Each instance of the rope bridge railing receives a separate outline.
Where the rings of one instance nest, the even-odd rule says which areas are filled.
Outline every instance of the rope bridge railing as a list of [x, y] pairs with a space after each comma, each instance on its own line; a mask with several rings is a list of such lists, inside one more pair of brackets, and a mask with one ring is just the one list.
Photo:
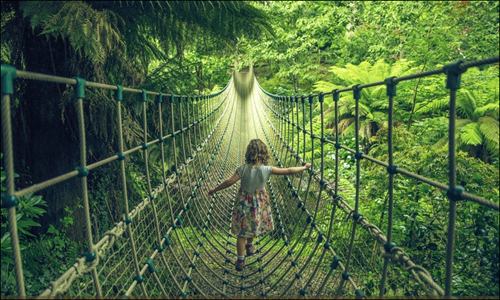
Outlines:
[[[87, 281], [85, 287], [92, 290], [91, 294], [98, 296], [109, 296], [117, 286], [106, 286], [104, 290], [99, 277], [109, 278], [104, 273], [106, 267], [117, 262], [114, 255], [106, 257], [106, 253], [113, 248], [125, 233], [128, 237], [128, 253], [122, 245], [118, 252], [123, 251], [133, 261], [134, 279], [123, 295], [130, 295], [136, 286], [140, 286], [143, 295], [148, 295], [143, 275], [148, 268], [164, 295], [167, 294], [154, 270], [153, 260], [161, 260], [172, 275], [170, 264], [165, 264], [164, 245], [169, 245], [169, 234], [176, 224], [181, 224], [181, 216], [189, 207], [188, 195], [169, 195], [169, 186], [175, 182], [181, 187], [181, 176], [191, 179], [188, 166], [196, 164], [196, 168], [208, 167], [211, 163], [205, 156], [217, 149], [212, 137], [227, 109], [228, 88], [231, 82], [218, 93], [207, 95], [187, 96], [127, 88], [120, 85], [110, 85], [85, 81], [80, 78], [66, 78], [16, 70], [11, 67], [2, 65], [2, 136], [7, 187], [6, 193], [2, 195], [2, 209], [8, 209], [9, 231], [11, 235], [18, 295], [26, 296], [16, 220], [16, 208], [19, 198], [66, 181], [79, 176], [86, 218], [87, 252], [57, 280], [51, 283], [51, 287], [41, 293], [41, 296], [53, 296], [67, 293], [77, 278], [85, 277]], [[14, 185], [13, 150], [10, 113], [10, 103], [14, 90], [14, 82], [15, 78], [70, 85], [74, 87], [79, 127], [80, 165], [74, 170], [24, 189], [16, 191]], [[95, 88], [112, 90], [116, 101], [119, 132], [118, 152], [109, 158], [90, 164], [86, 161], [85, 122], [83, 103], [86, 88]], [[99, 242], [94, 243], [91, 228], [89, 202], [87, 188], [87, 175], [93, 170], [115, 161], [120, 163], [125, 209], [123, 220], [105, 234]], [[143, 143], [131, 149], [124, 150], [122, 115], [123, 92], [139, 94], [143, 110]], [[127, 183], [125, 171], [125, 158], [142, 150], [144, 154], [145, 170], [147, 178], [147, 197], [130, 212], [127, 196]], [[142, 238], [143, 234], [137, 232], [141, 212], [145, 214], [150, 207], [155, 226], [150, 231], [156, 233], [156, 243], [158, 247], [149, 255], [145, 264], [139, 262], [139, 256], [144, 249], [134, 241], [134, 237]], [[158, 220], [155, 200], [166, 192], [167, 198], [179, 196], [183, 201], [183, 207], [174, 217], [169, 201], [171, 221], [174, 225], [162, 236]], [[149, 172], [148, 155], [148, 148], [154, 145], [160, 145], [162, 156], [162, 183], [153, 189]], [[147, 111], [148, 95], [153, 95], [158, 109], [159, 132], [156, 139], [148, 140]], [[171, 140], [175, 164], [175, 172], [167, 178], [165, 167], [164, 147], [167, 140]], [[165, 95], [170, 103], [171, 126], [168, 134], [164, 134], [162, 120], [162, 106]], [[183, 159], [177, 157], [177, 144], [181, 143]], [[179, 117], [180, 128], [176, 128], [175, 121], [176, 113]], [[194, 188], [191, 197], [195, 197], [198, 186]], [[222, 106], [226, 102], [226, 110], [222, 111]], [[84, 275], [91, 273], [91, 280]], [[183, 119], [183, 115], [188, 117], [187, 123]], [[198, 174], [201, 181], [205, 175]], [[188, 147], [189, 156], [185, 155]], [[80, 291], [76, 294], [86, 294]], [[204, 158], [195, 159], [200, 156]]]
[[[379, 279], [380, 295], [384, 295], [386, 282], [402, 282], [405, 287], [416, 286], [419, 294], [434, 296], [450, 295], [451, 261], [448, 265], [444, 290], [424, 268], [414, 263], [408, 254], [393, 243], [392, 230], [394, 176], [399, 173], [448, 191], [453, 204], [460, 197], [498, 210], [498, 204], [467, 193], [456, 187], [451, 168], [449, 186], [405, 170], [394, 163], [392, 130], [394, 103], [397, 82], [447, 72], [452, 101], [462, 72], [468, 67], [497, 62], [497, 57], [486, 61], [447, 65], [443, 69], [361, 85], [324, 94], [294, 97], [272, 95], [262, 90], [254, 78], [253, 71], [234, 74], [231, 80], [221, 92], [200, 97], [174, 95], [103, 84], [20, 71], [2, 66], [2, 136], [8, 191], [2, 198], [2, 207], [9, 210], [9, 228], [12, 237], [18, 293], [26, 296], [15, 219], [17, 198], [78, 177], [87, 218], [87, 252], [45, 291], [29, 293], [44, 296], [196, 296], [200, 297], [267, 296], [363, 296], [370, 273]], [[10, 98], [14, 91], [12, 81], [16, 78], [38, 80], [74, 86], [79, 122], [80, 164], [76, 170], [19, 191], [14, 190], [13, 152], [10, 124]], [[256, 254], [247, 260], [245, 269], [239, 273], [234, 270], [236, 237], [230, 231], [231, 212], [235, 204], [237, 187], [220, 191], [210, 198], [207, 191], [232, 175], [238, 166], [244, 162], [244, 150], [251, 138], [260, 138], [269, 145], [276, 167], [304, 165], [309, 154], [314, 167], [320, 165], [320, 170], [289, 176], [273, 176], [267, 183], [277, 229], [255, 240]], [[85, 88], [97, 88], [115, 91], [119, 136], [117, 154], [101, 161], [88, 164], [86, 158], [83, 103]], [[97, 242], [93, 243], [86, 179], [89, 171], [106, 166], [117, 161], [120, 165], [125, 216]], [[383, 84], [387, 86], [389, 101], [389, 163], [383, 162], [362, 153], [359, 148], [359, 102], [361, 89]], [[365, 159], [387, 168], [389, 175], [389, 210], [387, 235], [360, 213], [360, 159]], [[339, 94], [352, 90], [356, 104], [356, 150], [340, 145], [337, 131], [335, 142], [324, 136], [323, 103], [325, 95], [331, 94], [336, 106]], [[325, 144], [334, 145], [337, 159], [341, 150], [356, 156], [356, 193], [354, 209], [341, 194], [338, 159], [335, 164], [335, 186], [330, 185], [324, 175]], [[142, 145], [124, 150], [122, 115], [123, 92], [138, 94], [142, 105]], [[130, 210], [127, 192], [125, 157], [143, 152], [146, 196], [134, 209]], [[147, 150], [153, 147], [161, 148], [161, 179], [151, 177]], [[172, 149], [175, 171], [167, 177], [165, 153], [169, 145]], [[312, 127], [314, 105], [319, 105], [321, 120], [321, 134]], [[169, 99], [171, 124], [163, 124], [163, 97]], [[449, 245], [453, 246], [454, 213], [450, 206]], [[150, 123], [156, 124], [158, 138], [148, 140]], [[148, 95], [155, 96], [154, 111], [159, 114], [153, 121]], [[315, 161], [315, 143], [320, 140], [320, 162]], [[455, 158], [454, 148], [450, 153], [450, 167]], [[453, 257], [453, 250], [448, 247], [448, 260]], [[450, 125], [455, 120], [451, 112]], [[305, 125], [309, 117], [309, 130]], [[378, 255], [377, 247], [383, 251]]]
[[[402, 77], [392, 77], [380, 82], [355, 85], [349, 88], [335, 90], [330, 93], [311, 94], [307, 96], [285, 96], [273, 95], [260, 88], [262, 102], [266, 110], [271, 114], [272, 120], [265, 116], [275, 137], [274, 142], [278, 149], [271, 146], [279, 166], [305, 165], [306, 147], [306, 138], [311, 142], [311, 162], [314, 166], [314, 140], [320, 141], [321, 160], [319, 172], [311, 171], [311, 176], [320, 186], [314, 214], [308, 213], [308, 221], [320, 234], [318, 240], [335, 255], [332, 248], [333, 240], [339, 238], [335, 236], [331, 237], [333, 220], [336, 213], [342, 211], [354, 220], [350, 238], [345, 266], [340, 267], [343, 271], [338, 287], [337, 296], [346, 281], [351, 280], [350, 268], [355, 258], [353, 254], [358, 233], [356, 229], [359, 224], [381, 247], [384, 259], [379, 288], [379, 295], [384, 297], [389, 261], [409, 272], [417, 283], [423, 288], [428, 295], [450, 296], [454, 248], [454, 237], [456, 213], [456, 202], [460, 200], [471, 201], [498, 211], [499, 204], [466, 192], [456, 181], [456, 157], [455, 134], [456, 106], [456, 90], [460, 88], [461, 74], [469, 68], [498, 62], [498, 56], [485, 60], [470, 62], [458, 62], [446, 65], [440, 69]], [[447, 75], [446, 88], [450, 90], [449, 134], [449, 185], [444, 184], [408, 171], [394, 163], [393, 144], [393, 125], [394, 99], [398, 82], [444, 73]], [[413, 263], [409, 255], [402, 249], [392, 242], [394, 176], [399, 173], [423, 182], [445, 191], [450, 199], [446, 267], [445, 290], [442, 289], [425, 269]], [[388, 139], [389, 163], [383, 162], [360, 152], [359, 121], [360, 116], [359, 105], [362, 89], [386, 84], [389, 105], [388, 128]], [[376, 226], [372, 224], [359, 211], [360, 185], [360, 162], [362, 158], [387, 168], [389, 180], [389, 207], [387, 236]], [[351, 149], [339, 143], [338, 124], [338, 103], [340, 93], [352, 91], [355, 102], [355, 135], [356, 149]], [[355, 208], [351, 207], [339, 193], [339, 168], [338, 161], [340, 149], [352, 153], [356, 159]], [[335, 104], [335, 141], [327, 139], [324, 134], [323, 105], [325, 95], [331, 95]], [[315, 222], [322, 191], [325, 191], [333, 205], [326, 238]], [[335, 145], [335, 178], [333, 187], [324, 179], [324, 144]], [[321, 118], [321, 134], [315, 134], [312, 124], [314, 98], [319, 104], [319, 114]], [[285, 177], [291, 197], [298, 198], [298, 206], [307, 212], [306, 201], [302, 200], [299, 192], [290, 179]], [[306, 129], [306, 102], [309, 107], [310, 130]], [[320, 295], [331, 273], [330, 270], [317, 294]], [[340, 257], [335, 256], [331, 268], [339, 266]], [[302, 111], [302, 127], [299, 120], [299, 111]], [[300, 140], [301, 134], [303, 143], [301, 148]], [[306, 294], [304, 288], [300, 294]], [[317, 269], [322, 262], [318, 262]], [[294, 144], [297, 140], [296, 149]]]

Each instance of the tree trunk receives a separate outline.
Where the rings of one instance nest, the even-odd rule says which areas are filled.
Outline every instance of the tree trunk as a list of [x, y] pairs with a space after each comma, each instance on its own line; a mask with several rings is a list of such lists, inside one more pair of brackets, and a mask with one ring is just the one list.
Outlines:
[[489, 153], [487, 149], [486, 143], [483, 142], [482, 147], [481, 145], [482, 157], [483, 162], [488, 163], [489, 163]]
[[196, 72], [198, 79], [198, 89], [200, 94], [202, 93], [204, 89], [203, 84], [203, 66], [201, 61], [200, 64], [195, 66]]
[[296, 95], [298, 92], [298, 80], [297, 75], [293, 75], [293, 79], [294, 91]]
[[[407, 126], [407, 130], [409, 131], [411, 126], [413, 117], [415, 113], [416, 104], [418, 88], [421, 78], [418, 78], [414, 89], [414, 93], [412, 99], [412, 108], [410, 114], [410, 115]], [[425, 63], [423, 68], [422, 66], [422, 71], [423, 71], [425, 67]]]

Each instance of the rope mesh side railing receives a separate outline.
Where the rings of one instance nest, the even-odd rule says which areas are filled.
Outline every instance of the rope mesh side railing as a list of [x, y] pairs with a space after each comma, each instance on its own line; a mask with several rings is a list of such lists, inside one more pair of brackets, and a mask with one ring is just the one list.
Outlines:
[[[347, 218], [348, 219], [352, 214], [353, 209], [348, 207], [350, 206], [346, 205], [348, 208], [347, 212], [346, 210]], [[342, 275], [342, 280], [346, 280], [347, 279], [351, 280], [351, 279], [349, 275], [345, 275], [345, 271]], [[282, 142], [284, 141], [279, 134], [277, 134]], [[357, 291], [357, 294], [361, 294], [361, 291]], [[337, 257], [336, 260], [338, 262], [340, 258]], [[335, 198], [335, 195], [331, 195], [331, 196]], [[331, 265], [337, 265], [337, 263], [333, 264]], [[347, 248], [346, 249], [346, 251], [349, 251]], [[316, 179], [319, 181], [319, 180], [317, 177]], [[344, 242], [344, 246], [346, 245]], [[338, 239], [338, 237], [335, 238]], [[287, 147], [288, 149], [288, 146]], [[352, 239], [351, 240], [352, 242]]]
[[[174, 173], [157, 188], [152, 189], [148, 169], [147, 148], [152, 145], [161, 143], [170, 138], [174, 139], [175, 135], [181, 133], [184, 137], [184, 132], [198, 125], [198, 133], [203, 128], [206, 134], [205, 140], [191, 157], [195, 156], [200, 150], [205, 151], [204, 146], [209, 137], [207, 127], [215, 125], [215, 113], [220, 114], [226, 88], [217, 94], [203, 96], [205, 101], [198, 101], [197, 106], [204, 112], [198, 111], [198, 120], [165, 136], [160, 132], [159, 138], [152, 141], [148, 141], [146, 114], [147, 95], [152, 94], [159, 97], [157, 102], [161, 103], [162, 94], [140, 91], [143, 104], [143, 125], [144, 141], [142, 145], [126, 151], [123, 150], [123, 136], [121, 120], [121, 102], [123, 98], [123, 91], [137, 93], [139, 90], [124, 88], [119, 85], [113, 86], [87, 82], [81, 79], [63, 78], [15, 70], [9, 67], [2, 66], [2, 95], [3, 113], [10, 111], [9, 102], [4, 100], [13, 94], [13, 81], [15, 77], [74, 85], [79, 119], [80, 129], [79, 133], [81, 150], [80, 165], [76, 170], [16, 192], [9, 190], [7, 194], [12, 203], [4, 200], [8, 197], [2, 194], [2, 207], [11, 205], [9, 209], [14, 210], [17, 203], [17, 198], [27, 194], [36, 192], [74, 177], [81, 177], [83, 198], [87, 199], [86, 180], [89, 171], [95, 168], [103, 166], [117, 160], [121, 162], [126, 211], [124, 219], [114, 228], [107, 232], [101, 240], [94, 245], [90, 235], [87, 242], [89, 250], [78, 262], [57, 280], [52, 283], [50, 288], [43, 292], [41, 296], [55, 295], [68, 293], [73, 294], [107, 296], [119, 293], [120, 288], [108, 281], [112, 274], [117, 275], [119, 280], [125, 277], [125, 282], [129, 282], [132, 290], [134, 285], [141, 284], [141, 295], [148, 295], [142, 277], [145, 268], [139, 269], [138, 256], [147, 251], [142, 244], [146, 242], [154, 243], [152, 234], [156, 231], [157, 241], [159, 237], [159, 225], [157, 221], [141, 226], [148, 214], [155, 221], [157, 216], [153, 200], [183, 172]], [[119, 124], [119, 149], [117, 155], [92, 164], [92, 168], [87, 168], [85, 146], [84, 117], [82, 107], [85, 88], [90, 86], [114, 90], [117, 103]], [[133, 210], [129, 213], [128, 206], [124, 164], [126, 155], [130, 155], [144, 149], [145, 165], [147, 177], [147, 198]], [[18, 295], [25, 295], [23, 284], [22, 269], [19, 258], [15, 260], [19, 265], [16, 272], [18, 279]], [[83, 201], [87, 212], [87, 234], [91, 234], [89, 215], [88, 200]], [[2, 116], [2, 128], [10, 130], [10, 118]], [[8, 147], [12, 148], [12, 142], [3, 146], [4, 152], [10, 152], [5, 156], [12, 156], [13, 150], [8, 151]], [[153, 275], [164, 296], [166, 292], [162, 286], [158, 276]], [[14, 250], [19, 243], [14, 232], [12, 241]], [[155, 251], [146, 265], [151, 270], [151, 261], [159, 251]], [[13, 169], [7, 168], [7, 178], [13, 178]], [[11, 231], [15, 231], [15, 219], [8, 224]], [[9, 141], [10, 133], [3, 132], [3, 141]], [[134, 280], [130, 284], [131, 272], [132, 268], [136, 270]], [[136, 267], [127, 264], [132, 256]], [[108, 250], [118, 248], [117, 252], [107, 255]], [[133, 249], [138, 245], [134, 240], [135, 236], [140, 243], [138, 249]], [[89, 271], [92, 275], [92, 280], [85, 276]], [[187, 167], [190, 161], [186, 160], [183, 166]], [[125, 234], [129, 237], [124, 240], [120, 238]], [[202, 136], [194, 138], [202, 141]], [[73, 283], [78, 277], [78, 284]], [[175, 115], [173, 109], [170, 115]], [[183, 167], [177, 167], [178, 171]]]
[[[498, 204], [480, 197], [464, 192], [462, 187], [448, 188], [457, 184], [454, 180], [455, 152], [452, 140], [454, 140], [454, 125], [450, 126], [450, 148], [449, 152], [450, 162], [450, 186], [445, 185], [407, 171], [394, 164], [392, 156], [392, 132], [389, 133], [389, 146], [390, 160], [389, 164], [377, 160], [364, 154], [359, 151], [359, 139], [358, 130], [356, 130], [356, 149], [353, 150], [343, 146], [338, 142], [338, 130], [336, 134], [336, 142], [326, 139], [323, 135], [319, 136], [314, 133], [312, 129], [308, 132], [304, 127], [294, 123], [294, 118], [287, 115], [291, 110], [289, 103], [298, 102], [298, 97], [287, 97], [272, 95], [262, 90], [265, 95], [263, 101], [271, 115], [276, 116], [275, 122], [277, 129], [273, 129], [278, 139], [289, 152], [294, 153], [289, 131], [290, 126], [297, 128], [298, 132], [302, 131], [313, 139], [318, 139], [322, 144], [327, 143], [335, 145], [337, 158], [339, 149], [347, 150], [355, 155], [357, 163], [356, 205], [350, 212], [357, 222], [353, 222], [353, 229], [359, 222], [380, 245], [384, 246], [384, 263], [382, 279], [380, 286], [380, 296], [384, 295], [384, 287], [387, 274], [387, 266], [389, 259], [398, 264], [402, 264], [405, 270], [409, 271], [420, 286], [425, 282], [428, 286], [421, 286], [430, 296], [434, 293], [441, 295], [451, 295], [450, 282], [454, 239], [453, 239], [455, 211], [454, 207], [457, 200], [468, 200], [498, 210]], [[391, 242], [391, 225], [389, 225], [389, 238], [385, 237], [377, 227], [369, 223], [365, 217], [358, 213], [359, 183], [359, 161], [364, 158], [387, 168], [391, 181], [395, 174], [400, 173], [430, 184], [435, 187], [445, 190], [451, 200], [449, 219], [447, 260], [446, 291], [444, 291], [435, 283], [426, 270], [414, 264], [404, 251]], [[460, 62], [447, 65], [442, 69], [422, 74], [411, 75], [400, 78], [389, 78], [383, 82], [356, 85], [351, 88], [344, 89], [331, 92], [335, 104], [336, 118], [334, 123], [338, 125], [338, 111], [337, 107], [338, 95], [342, 92], [353, 91], [356, 102], [360, 99], [360, 89], [383, 84], [386, 84], [390, 103], [394, 103], [392, 99], [395, 94], [395, 87], [397, 82], [441, 73], [447, 73], [447, 88], [451, 90], [450, 99], [450, 124], [454, 124], [455, 107], [453, 107], [455, 90], [460, 87], [460, 74], [464, 72], [467, 67], [498, 62], [498, 57], [481, 61], [466, 63]], [[338, 193], [338, 161], [335, 172], [335, 191], [331, 193], [332, 199], [342, 198]], [[324, 94], [309, 95], [309, 99], [317, 97], [320, 104], [320, 115], [323, 116], [322, 101]], [[352, 229], [352, 236], [348, 253], [352, 253], [355, 233]], [[323, 170], [321, 169], [320, 176], [314, 176], [321, 183]], [[359, 120], [359, 111], [356, 110], [356, 127]], [[390, 183], [389, 191], [392, 197], [393, 183]], [[390, 208], [391, 214], [388, 220], [392, 220], [392, 198]], [[389, 118], [392, 123], [392, 104]], [[299, 134], [295, 135], [298, 142]], [[345, 203], [344, 207], [351, 208]]]
[[[323, 242], [324, 234], [318, 226], [317, 222], [314, 222], [313, 216], [307, 208], [307, 193], [306, 195], [305, 201], [299, 200], [297, 207], [301, 213], [305, 212], [307, 217], [305, 221], [306, 225], [310, 225], [311, 229], [309, 231], [308, 235], [305, 237], [306, 243], [304, 243], [299, 251], [299, 257], [302, 252], [306, 249], [307, 241], [310, 240], [312, 233], [317, 231], [317, 236], [315, 236], [317, 244]], [[317, 251], [318, 247], [316, 247], [313, 252], [307, 254], [310, 254], [308, 258], [302, 258], [298, 261], [294, 261], [292, 264], [296, 266], [299, 265], [299, 261], [303, 261], [305, 263], [302, 267], [302, 270], [299, 272], [294, 274], [295, 278], [299, 279], [303, 277], [303, 271], [314, 256], [315, 251]], [[306, 287], [296, 290], [295, 292], [301, 295], [306, 295], [309, 291]], [[289, 178], [285, 177], [285, 183], [288, 187], [293, 189], [293, 185]], [[290, 196], [294, 198], [299, 197], [297, 190], [291, 190], [293, 191]], [[353, 285], [354, 290], [357, 290], [356, 294], [360, 295], [363, 293], [357, 289], [355, 284], [350, 280], [349, 280]], [[337, 261], [335, 264], [335, 268], [340, 265], [342, 269], [343, 268], [342, 264]], [[278, 164], [282, 167], [281, 159], [280, 161], [278, 157]], [[291, 149], [288, 144], [287, 146], [282, 146], [288, 149], [287, 150]], [[307, 192], [312, 185], [308, 184], [307, 187]], [[303, 230], [300, 237], [304, 236], [305, 230]], [[328, 247], [333, 253], [335, 255], [334, 251], [328, 245]], [[309, 280], [309, 285], [312, 280], [313, 275]], [[309, 180], [310, 184], [312, 178], [310, 175]], [[277, 144], [281, 143], [281, 141], [277, 141]], [[290, 155], [290, 160], [292, 160], [292, 155]], [[320, 268], [316, 267], [316, 272]], [[276, 158], [279, 156], [275, 154]], [[314, 228], [316, 231], [311, 230]], [[317, 193], [317, 190], [313, 195]], [[313, 112], [310, 110], [311, 114]]]
[[[87, 252], [45, 291], [40, 296], [156, 296], [167, 297], [190, 296], [204, 297], [287, 296], [363, 296], [368, 284], [378, 285], [379, 296], [388, 295], [385, 286], [395, 282], [429, 296], [451, 295], [450, 283], [454, 238], [454, 204], [450, 206], [447, 271], [444, 289], [436, 283], [427, 270], [415, 264], [407, 253], [393, 243], [392, 218], [394, 203], [394, 179], [398, 173], [421, 181], [448, 192], [452, 203], [464, 199], [498, 210], [498, 204], [465, 192], [456, 186], [452, 166], [448, 186], [403, 169], [394, 163], [392, 130], [388, 134], [389, 162], [382, 162], [361, 152], [359, 142], [359, 109], [356, 109], [356, 146], [354, 150], [340, 144], [337, 130], [334, 142], [324, 136], [323, 101], [330, 94], [335, 104], [335, 123], [338, 124], [338, 101], [340, 93], [352, 91], [357, 105], [360, 98], [361, 89], [385, 84], [389, 101], [389, 124], [393, 123], [394, 98], [397, 82], [443, 73], [447, 73], [452, 103], [454, 91], [459, 88], [460, 76], [468, 67], [497, 62], [497, 57], [483, 61], [451, 64], [442, 69], [398, 78], [392, 77], [382, 82], [361, 84], [353, 87], [315, 95], [286, 97], [269, 94], [258, 85], [251, 67], [249, 72], [235, 72], [231, 80], [221, 92], [211, 95], [195, 96], [173, 95], [85, 81], [20, 71], [2, 66], [2, 129], [8, 184], [7, 194], [2, 196], [2, 207], [15, 214], [18, 197], [39, 191], [75, 177], [80, 177], [85, 209], [89, 215], [86, 179], [88, 172], [119, 161], [121, 175], [124, 217], [98, 241], [93, 243], [91, 223], [87, 217]], [[85, 132], [80, 130], [80, 166], [75, 170], [16, 192], [13, 185], [12, 148], [9, 111], [13, 80], [16, 78], [74, 85], [76, 102], [81, 105], [86, 87], [114, 90], [119, 127], [118, 153], [100, 161], [86, 164]], [[231, 214], [237, 195], [237, 186], [208, 195], [208, 189], [219, 184], [233, 173], [244, 161], [244, 149], [252, 138], [260, 138], [267, 144], [272, 155], [272, 165], [279, 167], [303, 166], [309, 156], [313, 167], [311, 171], [288, 176], [272, 176], [267, 184], [276, 230], [255, 239], [256, 254], [248, 258], [243, 272], [234, 271], [236, 237], [230, 231]], [[360, 166], [362, 158], [384, 167], [388, 170], [388, 225], [386, 234], [362, 215]], [[325, 145], [334, 145], [336, 158], [342, 150], [356, 156], [356, 192], [352, 202], [342, 197], [338, 159], [335, 163], [334, 186], [325, 179], [324, 169]], [[138, 94], [142, 107], [142, 144], [125, 151], [123, 140], [122, 108], [123, 92]], [[127, 194], [126, 157], [136, 154], [143, 162], [145, 197], [131, 211]], [[9, 225], [13, 244], [19, 295], [26, 295], [16, 228], [14, 219]], [[160, 148], [161, 176], [152, 176], [149, 151], [155, 147]], [[320, 127], [313, 126], [315, 109], [319, 109]], [[78, 112], [80, 128], [84, 128], [85, 117], [81, 108]], [[450, 165], [455, 164], [453, 144], [450, 148]], [[165, 115], [170, 115], [170, 124], [162, 122]], [[402, 295], [404, 291], [393, 291], [395, 295]], [[168, 171], [169, 161], [174, 163]]]

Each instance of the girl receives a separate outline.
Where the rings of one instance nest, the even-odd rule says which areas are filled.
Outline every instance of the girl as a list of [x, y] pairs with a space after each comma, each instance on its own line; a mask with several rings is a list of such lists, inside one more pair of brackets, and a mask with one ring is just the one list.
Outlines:
[[246, 163], [238, 168], [232, 177], [228, 179], [215, 188], [208, 191], [211, 197], [215, 192], [230, 187], [241, 178], [241, 186], [239, 190], [232, 215], [231, 232], [237, 235], [237, 250], [238, 258], [235, 264], [236, 271], [242, 271], [245, 264], [245, 259], [244, 251], [246, 248], [246, 255], [251, 257], [254, 253], [253, 239], [259, 235], [274, 229], [274, 223], [272, 218], [271, 209], [268, 199], [268, 195], [265, 189], [265, 184], [271, 174], [280, 175], [292, 175], [303, 171], [312, 167], [309, 163], [302, 167], [294, 167], [283, 169], [272, 167], [266, 165], [269, 158], [267, 147], [260, 139], [252, 139], [247, 147], [245, 157]]

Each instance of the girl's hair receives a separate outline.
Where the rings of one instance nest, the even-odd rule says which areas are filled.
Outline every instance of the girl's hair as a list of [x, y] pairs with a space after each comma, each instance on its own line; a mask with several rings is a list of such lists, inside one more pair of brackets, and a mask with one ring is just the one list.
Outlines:
[[259, 139], [252, 139], [248, 145], [246, 150], [245, 159], [247, 164], [255, 164], [259, 162], [260, 162], [265, 165], [267, 165], [267, 164], [269, 157], [267, 146]]

